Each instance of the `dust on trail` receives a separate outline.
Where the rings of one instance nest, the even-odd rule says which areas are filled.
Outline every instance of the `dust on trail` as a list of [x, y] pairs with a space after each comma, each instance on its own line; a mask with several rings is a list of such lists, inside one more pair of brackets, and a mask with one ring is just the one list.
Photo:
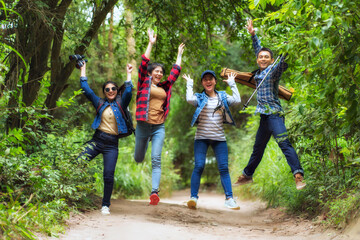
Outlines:
[[69, 221], [69, 228], [58, 239], [67, 240], [90, 240], [107, 239], [135, 240], [139, 239], [154, 240], [182, 240], [192, 239], [196, 240], [231, 239], [298, 240], [304, 239], [317, 240], [337, 240], [360, 239], [360, 229], [341, 233], [331, 230], [324, 231], [321, 227], [308, 220], [292, 217], [287, 215], [279, 209], [267, 209], [263, 202], [237, 201], [241, 208], [238, 212], [224, 208], [224, 196], [212, 192], [199, 194], [198, 209], [193, 211], [185, 206], [189, 196], [189, 191], [180, 191], [174, 193], [170, 199], [164, 199], [156, 206], [149, 205], [147, 200], [112, 200], [111, 216], [102, 216], [99, 210], [83, 214], [72, 216]]

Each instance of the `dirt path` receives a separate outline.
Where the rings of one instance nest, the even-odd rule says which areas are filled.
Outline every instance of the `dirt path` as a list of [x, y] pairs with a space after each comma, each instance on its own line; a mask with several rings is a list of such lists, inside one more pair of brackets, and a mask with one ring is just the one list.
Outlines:
[[307, 239], [314, 240], [321, 240], [330, 239], [335, 240], [360, 239], [360, 232], [356, 231], [343, 234], [328, 230], [324, 232], [320, 227], [307, 220], [288, 216], [278, 209], [266, 209], [265, 204], [260, 202], [238, 201], [241, 209], [237, 211], [229, 210], [223, 207], [224, 199], [222, 195], [214, 193], [201, 193], [197, 210], [191, 210], [186, 207], [189, 191], [178, 191], [169, 199], [162, 199], [158, 206], [150, 206], [147, 200], [140, 201], [122, 200], [112, 200], [111, 216], [102, 216], [98, 210], [81, 215], [73, 216], [69, 221], [69, 229], [60, 238], [65, 240], [90, 240], [107, 239], [135, 240], [139, 239], [154, 240], [183, 240], [192, 239], [196, 240], [229, 239], [234, 239], [295, 240]]

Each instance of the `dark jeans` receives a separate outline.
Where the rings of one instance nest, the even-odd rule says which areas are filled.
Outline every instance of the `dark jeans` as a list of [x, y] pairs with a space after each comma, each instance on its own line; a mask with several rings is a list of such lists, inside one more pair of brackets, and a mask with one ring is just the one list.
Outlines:
[[286, 130], [284, 117], [277, 114], [267, 115], [261, 114], [260, 125], [257, 132], [256, 137], [255, 143], [253, 147], [253, 152], [248, 163], [243, 172], [244, 175], [248, 176], [252, 176], [257, 167], [261, 161], [267, 144], [272, 134], [285, 156], [293, 174], [300, 173], [303, 175], [304, 173], [297, 155], [288, 138], [287, 130]]
[[201, 176], [203, 172], [205, 166], [207, 150], [210, 145], [213, 148], [216, 158], [220, 175], [221, 181], [226, 197], [227, 198], [232, 198], [233, 196], [232, 190], [231, 181], [228, 168], [228, 150], [226, 141], [218, 141], [210, 140], [204, 139], [206, 140], [195, 140], [194, 147], [195, 166], [191, 178], [191, 197], [198, 198], [198, 194], [200, 185]]
[[104, 193], [103, 197], [102, 206], [110, 207], [110, 200], [113, 188], [115, 167], [117, 162], [118, 156], [118, 137], [114, 135], [108, 134], [98, 130], [97, 129], [92, 139], [88, 142], [83, 152], [79, 155], [78, 159], [82, 157], [83, 158], [89, 161], [96, 157], [98, 154], [103, 153], [103, 161], [104, 167], [103, 171], [104, 187]]

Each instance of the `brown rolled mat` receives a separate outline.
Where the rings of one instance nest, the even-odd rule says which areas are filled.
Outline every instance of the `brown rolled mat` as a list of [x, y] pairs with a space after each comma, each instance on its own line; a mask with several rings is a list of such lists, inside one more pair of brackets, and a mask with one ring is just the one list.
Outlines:
[[[227, 78], [227, 75], [231, 73], [235, 73], [236, 74], [235, 79], [235, 81], [239, 83], [250, 87], [254, 89], [256, 89], [256, 85], [255, 81], [253, 77], [254, 74], [250, 72], [242, 72], [235, 70], [227, 68], [223, 68], [220, 74], [221, 77], [226, 78]], [[278, 93], [279, 97], [288, 101], [291, 99], [292, 93], [291, 91], [280, 85], [279, 84], [279, 89]]]

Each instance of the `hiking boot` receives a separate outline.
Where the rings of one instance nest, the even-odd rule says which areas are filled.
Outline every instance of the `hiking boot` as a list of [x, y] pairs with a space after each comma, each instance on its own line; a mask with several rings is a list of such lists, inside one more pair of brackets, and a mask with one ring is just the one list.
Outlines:
[[233, 198], [229, 198], [225, 200], [225, 206], [229, 208], [230, 209], [235, 210], [239, 210], [240, 208], [236, 202]]
[[242, 175], [238, 177], [238, 180], [231, 186], [238, 186], [250, 183], [254, 182], [253, 181], [252, 177], [245, 176], [243, 173]]
[[189, 201], [187, 203], [188, 208], [192, 209], [196, 209], [197, 207], [197, 201], [198, 199], [194, 197], [191, 197]]
[[152, 192], [150, 196], [150, 204], [153, 205], [158, 205], [158, 203], [160, 200], [159, 195], [158, 197], [158, 192]]
[[110, 214], [110, 210], [109, 207], [105, 206], [102, 206], [101, 211], [102, 215], [109, 215]]
[[296, 173], [294, 177], [295, 177], [296, 189], [299, 190], [303, 189], [306, 185], [306, 183], [302, 181], [304, 180], [304, 179], [301, 173]]

